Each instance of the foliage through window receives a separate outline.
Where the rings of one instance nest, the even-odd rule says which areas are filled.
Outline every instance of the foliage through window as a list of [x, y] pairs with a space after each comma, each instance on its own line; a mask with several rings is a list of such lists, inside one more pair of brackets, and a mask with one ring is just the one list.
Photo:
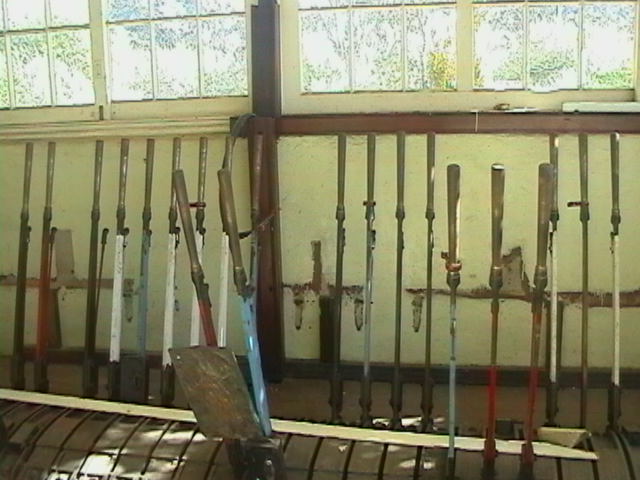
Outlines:
[[307, 92], [345, 92], [374, 90], [407, 91], [426, 89], [450, 90], [456, 87], [455, 5], [444, 2], [435, 3], [424, 0], [299, 0], [302, 71], [302, 91]]
[[111, 82], [111, 92], [113, 100], [138, 100], [247, 95], [246, 32], [243, 0], [109, 0], [108, 16]]
[[564, 89], [632, 89], [634, 77], [634, 34], [637, 2], [590, 2], [574, 3], [555, 1], [551, 3], [540, 4], [536, 2], [500, 4], [477, 3], [474, 9], [474, 34], [475, 58], [474, 87], [486, 89], [527, 89], [540, 91]]
[[86, 0], [0, 0], [0, 108], [17, 107], [60, 106], [66, 105], [89, 104], [95, 102], [92, 77], [88, 5]]

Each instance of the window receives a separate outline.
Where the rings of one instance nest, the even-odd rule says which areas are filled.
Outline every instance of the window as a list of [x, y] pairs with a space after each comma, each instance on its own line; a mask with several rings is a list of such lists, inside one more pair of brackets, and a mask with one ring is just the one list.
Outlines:
[[546, 91], [592, 89], [633, 89], [636, 72], [634, 68], [638, 1], [612, 1], [460, 0], [451, 2], [434, 0], [298, 0], [301, 93], [332, 93], [366, 91], [471, 90], [517, 90]]
[[111, 84], [111, 93], [113, 100], [135, 100], [247, 95], [246, 42], [244, 11], [244, 0], [110, 0], [108, 13]]
[[454, 89], [456, 84], [455, 5], [418, 0], [299, 0], [302, 67], [302, 91], [307, 92], [344, 92], [380, 90], [397, 91], [408, 91], [425, 89], [448, 90]]
[[527, 89], [539, 91], [563, 89], [629, 89], [633, 87], [634, 77], [634, 37], [636, 2], [555, 2], [542, 4], [537, 2], [500, 4], [477, 4], [474, 8], [474, 42], [475, 48], [474, 87], [490, 89]]
[[86, 0], [0, 0], [0, 108], [76, 105], [94, 103], [92, 76], [88, 9]]

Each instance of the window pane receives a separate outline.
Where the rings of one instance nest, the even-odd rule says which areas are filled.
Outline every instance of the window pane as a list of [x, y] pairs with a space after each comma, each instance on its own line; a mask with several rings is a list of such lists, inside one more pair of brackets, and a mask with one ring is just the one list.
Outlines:
[[109, 28], [112, 88], [112, 99], [117, 100], [139, 100], [152, 98], [150, 29], [149, 25], [128, 25], [124, 26], [113, 26]]
[[330, 11], [328, 12], [309, 12], [301, 13], [300, 23], [301, 33], [302, 77], [302, 89], [306, 92], [341, 92], [350, 90], [349, 79], [349, 11]]
[[197, 43], [197, 25], [195, 20], [187, 20], [183, 21], [174, 21], [162, 22], [154, 25], [155, 45], [155, 54], [157, 73], [157, 98], [174, 98], [198, 96], [198, 66]]
[[6, 60], [5, 41], [4, 37], [0, 37], [0, 108], [8, 108], [10, 104], [9, 97], [9, 88], [8, 75], [6, 67]]
[[412, 8], [406, 10], [407, 48], [407, 88], [411, 90], [430, 89], [454, 89], [456, 81], [455, 28], [455, 9], [450, 7], [442, 8]]
[[521, 6], [492, 6], [488, 7], [474, 7], [474, 52], [475, 56], [474, 87], [492, 89], [512, 89], [523, 88], [523, 11]]
[[191, 15], [196, 15], [196, 0], [152, 0], [153, 17], [173, 17]]
[[357, 10], [352, 13], [353, 47], [353, 74], [354, 90], [402, 90], [402, 61], [401, 57], [402, 39], [402, 23], [401, 12], [397, 10]]
[[343, 7], [349, 5], [349, 0], [299, 0], [299, 9], [320, 8]]
[[45, 19], [44, 0], [10, 0], [5, 2], [7, 11], [9, 29], [15, 29], [36, 28], [45, 26]]
[[240, 12], [244, 12], [245, 10], [244, 0], [200, 0], [200, 13], [203, 14], [225, 13]]
[[403, 3], [402, 0], [352, 0], [352, 6], [368, 6], [389, 5], [400, 5]]
[[49, 69], [45, 34], [29, 34], [27, 35], [15, 35], [11, 37], [11, 58], [16, 102], [16, 106], [26, 107], [47, 105], [51, 105], [51, 96], [49, 80]]
[[56, 94], [55, 104], [60, 105], [88, 104], [94, 102], [94, 95], [92, 79], [91, 62], [90, 37], [88, 29], [80, 31], [67, 31], [52, 33], [50, 39], [53, 58], [53, 65]]
[[202, 96], [248, 95], [246, 56], [246, 45], [245, 16], [241, 16], [223, 16], [201, 21], [200, 28], [202, 47], [201, 51], [202, 81]]
[[50, 0], [51, 25], [55, 26], [68, 25], [85, 25], [89, 23], [88, 0]]
[[588, 4], [584, 6], [583, 86], [589, 88], [632, 88], [633, 81], [634, 27], [634, 16], [635, 6], [631, 4]]
[[529, 88], [533, 90], [573, 89], [578, 88], [578, 78], [579, 6], [551, 5], [553, 6], [530, 6], [529, 11], [529, 33], [530, 37], [528, 59]]
[[112, 21], [131, 20], [149, 18], [148, 0], [109, 0], [109, 4], [107, 17], [108, 21]]

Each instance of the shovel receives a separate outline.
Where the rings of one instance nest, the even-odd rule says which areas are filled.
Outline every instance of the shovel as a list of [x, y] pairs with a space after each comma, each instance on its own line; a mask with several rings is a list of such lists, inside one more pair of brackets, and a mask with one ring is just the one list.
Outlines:
[[218, 347], [216, 334], [213, 325], [210, 298], [202, 267], [197, 256], [195, 236], [189, 206], [188, 197], [183, 170], [176, 170], [173, 174], [173, 183], [191, 266], [191, 276], [196, 292], [206, 346], [197, 346], [169, 350], [179, 380], [198, 422], [200, 430], [209, 438], [224, 438], [235, 478], [239, 480], [250, 479], [285, 479], [284, 462], [278, 442], [269, 438], [270, 430], [266, 431], [260, 421], [235, 356], [230, 349]]

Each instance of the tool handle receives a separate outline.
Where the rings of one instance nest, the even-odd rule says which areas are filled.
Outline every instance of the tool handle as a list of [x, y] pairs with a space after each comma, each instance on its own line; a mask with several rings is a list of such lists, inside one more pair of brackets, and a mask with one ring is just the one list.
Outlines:
[[502, 224], [503, 220], [504, 204], [505, 170], [503, 164], [494, 164], [491, 168], [491, 175], [492, 229], [492, 268], [500, 268], [502, 264], [501, 254], [503, 229]]
[[102, 140], [97, 140], [95, 146], [94, 171], [93, 196], [93, 201], [92, 210], [97, 211], [99, 208], [99, 202], [101, 187], [101, 176], [103, 159], [104, 143]]
[[[169, 212], [168, 216], [169, 222], [169, 232], [174, 234], [178, 232], [177, 221], [177, 216], [176, 195], [172, 183], [171, 187]], [[181, 140], [178, 136], [173, 139], [172, 160], [172, 174], [180, 168], [181, 154]]]
[[55, 162], [56, 146], [55, 142], [49, 142], [48, 145], [46, 183], [46, 191], [45, 206], [50, 208], [52, 204], [53, 184]]
[[447, 168], [447, 189], [448, 211], [448, 242], [447, 269], [455, 268], [459, 263], [459, 250], [460, 196], [460, 166], [456, 164], [450, 164]]
[[107, 244], [107, 241], [109, 230], [108, 228], [103, 228], [101, 236], [101, 245], [104, 246]]
[[23, 198], [22, 211], [21, 215], [26, 219], [28, 218], [30, 193], [31, 179], [33, 156], [33, 142], [26, 142], [25, 153], [24, 175], [23, 186]]
[[369, 215], [369, 209], [373, 213], [374, 199], [375, 177], [376, 142], [376, 138], [375, 134], [368, 134], [367, 139], [367, 212]]
[[254, 137], [253, 165], [252, 180], [251, 215], [252, 225], [255, 230], [259, 224], [260, 194], [260, 189], [261, 185], [264, 138], [261, 133], [257, 133]]
[[549, 135], [549, 154], [550, 162], [554, 170], [553, 193], [551, 211], [550, 219], [555, 230], [559, 218], [558, 199], [558, 166], [559, 144], [559, 139], [557, 134], [553, 133]]
[[613, 229], [612, 234], [614, 235], [618, 235], [621, 219], [619, 203], [619, 142], [620, 136], [617, 132], [611, 134], [610, 139], [611, 161], [611, 180], [612, 202], [611, 221]]
[[580, 180], [580, 192], [581, 200], [580, 198], [581, 214], [580, 212], [581, 221], [585, 222], [589, 220], [589, 210], [588, 187], [588, 135], [582, 132], [579, 136], [579, 158]]
[[406, 157], [405, 152], [406, 148], [406, 136], [405, 132], [399, 132], [397, 135], [397, 197], [396, 220], [403, 220], [405, 217], [404, 198], [405, 190], [405, 169]]
[[550, 214], [553, 195], [554, 169], [552, 165], [548, 163], [539, 164], [538, 177], [538, 203], [537, 226], [537, 247], [536, 270], [546, 269]]
[[200, 234], [204, 235], [205, 231], [204, 227], [205, 207], [205, 196], [206, 174], [207, 155], [208, 147], [208, 141], [206, 137], [200, 137], [199, 142], [199, 152], [198, 175], [197, 206], [195, 215], [196, 223], [196, 229]]
[[126, 235], [125, 219], [126, 213], [125, 205], [126, 197], [126, 188], [129, 152], [129, 140], [124, 137], [121, 141], [119, 173], [118, 202], [116, 217], [117, 219], [117, 235]]
[[431, 132], [427, 134], [427, 196], [426, 219], [431, 220], [435, 219], [434, 202], [434, 190], [435, 168], [435, 150], [436, 138], [435, 133]]
[[340, 134], [338, 137], [338, 163], [337, 168], [338, 186], [336, 219], [343, 220], [345, 215], [344, 206], [345, 189], [346, 167], [346, 148], [347, 138], [345, 134]]
[[183, 232], [191, 265], [192, 272], [201, 268], [198, 258], [195, 235], [190, 210], [187, 190], [183, 171], [179, 169], [173, 172], [173, 186], [175, 191], [178, 208], [183, 226]]
[[246, 272], [243, 265], [240, 242], [231, 177], [229, 170], [225, 169], [218, 170], [218, 176], [220, 188], [220, 204], [223, 229], [229, 239], [229, 247], [232, 259], [234, 275], [234, 280], [238, 293], [243, 297], [247, 295], [247, 289], [248, 285]]
[[147, 139], [146, 145], [145, 168], [145, 177], [144, 204], [142, 217], [143, 221], [143, 230], [147, 231], [150, 227], [151, 213], [151, 199], [153, 175], [155, 141], [152, 139]]

